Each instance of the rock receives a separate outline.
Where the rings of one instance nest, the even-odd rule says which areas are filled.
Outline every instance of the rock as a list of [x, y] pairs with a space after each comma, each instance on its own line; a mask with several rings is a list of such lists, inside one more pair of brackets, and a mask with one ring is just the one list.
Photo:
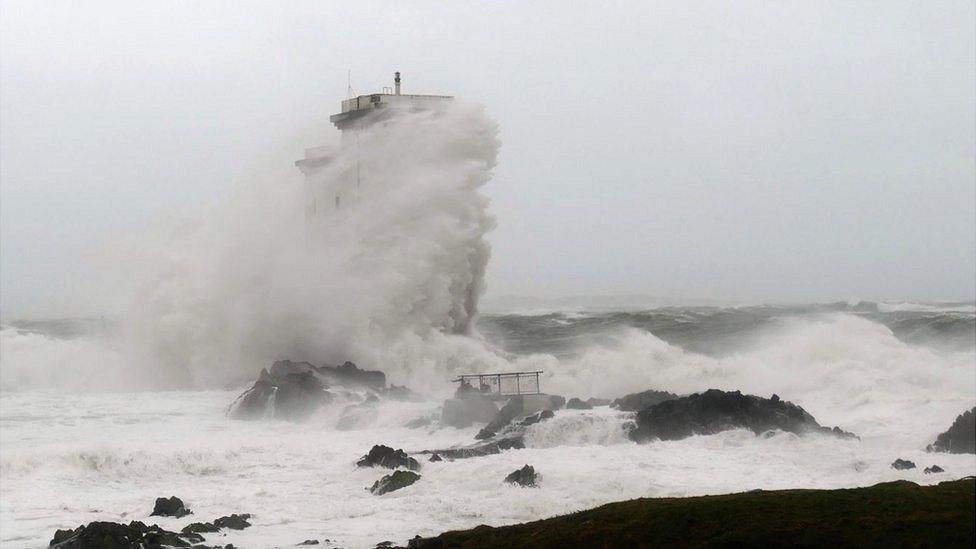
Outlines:
[[390, 386], [380, 391], [383, 397], [389, 400], [411, 402], [416, 402], [425, 400], [423, 396], [414, 392], [410, 389], [404, 386], [391, 385]]
[[779, 430], [800, 435], [815, 432], [847, 439], [857, 437], [838, 428], [831, 429], [819, 425], [813, 417], [800, 407], [789, 402], [780, 400], [775, 401], [751, 395], [743, 395], [740, 391], [728, 392], [712, 389], [701, 393], [668, 400], [639, 411], [636, 416], [636, 424], [630, 429], [629, 436], [633, 441], [642, 442], [656, 439], [663, 440], [678, 440], [695, 435], [708, 435], [731, 429], [747, 429], [758, 435], [766, 431]]
[[341, 365], [336, 367], [331, 367], [327, 366], [317, 367], [317, 372], [331, 383], [338, 385], [356, 387], [366, 387], [380, 390], [384, 390], [386, 386], [386, 378], [384, 373], [380, 371], [359, 369], [354, 363], [348, 361]]
[[475, 438], [479, 440], [486, 440], [501, 432], [516, 419], [521, 418], [547, 410], [551, 411], [561, 409], [565, 403], [565, 398], [558, 395], [551, 395], [539, 394], [537, 395], [525, 395], [513, 396], [498, 412], [488, 425], [476, 434]]
[[315, 545], [319, 545], [319, 541], [314, 539], [309, 539], [295, 545], [302, 546]]
[[592, 397], [588, 399], [587, 398], [586, 403], [593, 407], [603, 406], [607, 406], [611, 404], [611, 399], [594, 398]]
[[519, 422], [519, 427], [524, 427], [538, 423], [545, 420], [551, 419], [554, 415], [554, 411], [546, 409], [548, 410], [543, 410], [527, 417], [523, 419]]
[[204, 523], [196, 522], [188, 525], [184, 527], [181, 531], [186, 534], [195, 533], [213, 533], [219, 531], [219, 528], [212, 523]]
[[462, 459], [497, 454], [505, 450], [514, 449], [521, 449], [525, 447], [523, 434], [513, 434], [478, 443], [464, 447], [435, 450], [442, 458], [453, 459]]
[[930, 467], [928, 467], [923, 470], [924, 474], [929, 474], [940, 473], [945, 472], [944, 469], [937, 465], [933, 465]]
[[420, 463], [415, 459], [409, 456], [401, 449], [395, 450], [387, 446], [381, 445], [376, 445], [371, 448], [368, 454], [364, 456], [357, 462], [357, 466], [362, 467], [383, 467], [393, 469], [402, 467], [414, 471], [420, 470]]
[[246, 513], [244, 514], [234, 514], [216, 519], [213, 523], [217, 528], [221, 529], [226, 528], [236, 530], [241, 530], [250, 527], [251, 525], [248, 521], [252, 515]]
[[326, 391], [326, 387], [309, 364], [279, 361], [272, 366], [271, 371], [266, 369], [262, 370], [258, 380], [231, 405], [231, 416], [237, 419], [245, 419], [250, 420], [271, 417], [295, 421], [305, 419], [320, 407], [331, 400], [331, 395]]
[[445, 401], [442, 409], [441, 420], [442, 425], [458, 428], [466, 428], [478, 423], [488, 423], [494, 418], [498, 411], [496, 404], [488, 397], [479, 393], [469, 393], [462, 398], [449, 399]]
[[677, 398], [679, 397], [672, 393], [664, 391], [649, 390], [638, 393], [630, 394], [612, 401], [611, 407], [624, 411], [629, 411], [636, 412], [663, 402]]
[[174, 495], [169, 498], [157, 498], [155, 502], [154, 508], [150, 516], [163, 516], [179, 518], [190, 514], [193, 512], [186, 508], [182, 500]]
[[98, 521], [81, 526], [73, 530], [58, 530], [50, 542], [49, 547], [60, 549], [102, 549], [106, 548], [137, 549], [166, 546], [171, 547], [190, 547], [192, 543], [202, 542], [204, 538], [195, 534], [183, 534], [167, 531], [155, 525], [150, 526], [138, 521], [131, 522], [127, 525], [118, 523]]
[[927, 447], [927, 451], [934, 452], [965, 453], [972, 454], [976, 453], [976, 406], [958, 416], [946, 432], [938, 435], [935, 442]]
[[537, 474], [534, 468], [527, 464], [522, 468], [511, 473], [505, 478], [505, 482], [513, 484], [517, 484], [523, 487], [536, 487]]
[[443, 459], [439, 454], [435, 453], [432, 453], [429, 459], [429, 462], [439, 462], [443, 461]]
[[418, 474], [411, 471], [396, 470], [391, 474], [383, 477], [372, 485], [368, 490], [375, 495], [381, 495], [404, 488], [414, 483], [422, 477]]
[[898, 458], [891, 465], [891, 467], [897, 470], [908, 470], [916, 468], [915, 463], [911, 461]]
[[588, 410], [593, 408], [593, 406], [587, 402], [581, 400], [581, 399], [573, 397], [565, 405], [566, 409]]

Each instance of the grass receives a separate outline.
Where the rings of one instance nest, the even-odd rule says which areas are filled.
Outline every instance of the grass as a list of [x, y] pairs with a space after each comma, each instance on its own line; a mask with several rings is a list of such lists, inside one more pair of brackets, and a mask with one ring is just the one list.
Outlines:
[[671, 547], [974, 547], [976, 480], [971, 477], [934, 486], [920, 486], [905, 480], [856, 489], [762, 491], [705, 497], [639, 499], [615, 503], [568, 515], [517, 525], [496, 528], [480, 526], [470, 530], [446, 532], [421, 547], [468, 548]]

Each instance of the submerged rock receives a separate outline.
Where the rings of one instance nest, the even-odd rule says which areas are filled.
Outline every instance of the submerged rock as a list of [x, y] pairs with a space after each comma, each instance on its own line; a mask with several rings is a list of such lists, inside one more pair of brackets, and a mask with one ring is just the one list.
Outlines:
[[421, 478], [420, 474], [410, 471], [397, 470], [391, 474], [383, 477], [372, 485], [368, 490], [375, 495], [381, 495], [404, 488], [411, 485]]
[[976, 406], [958, 416], [948, 430], [937, 437], [935, 442], [927, 447], [927, 451], [934, 452], [965, 453], [971, 454], [976, 453]]
[[505, 482], [518, 485], [524, 487], [536, 487], [537, 474], [534, 468], [527, 464], [522, 468], [511, 473], [505, 478]]
[[382, 445], [374, 445], [367, 455], [363, 456], [356, 464], [360, 467], [383, 467], [393, 469], [401, 467], [415, 471], [420, 470], [420, 463], [415, 459], [409, 456], [401, 449], [394, 450], [390, 447]]
[[236, 530], [241, 530], [252, 526], [248, 521], [252, 515], [245, 513], [243, 514], [234, 514], [218, 518], [212, 522], [199, 523], [199, 522], [189, 524], [182, 529], [182, 534], [205, 533], [213, 533], [225, 528]]
[[923, 470], [924, 474], [928, 474], [941, 473], [946, 471], [944, 469], [937, 465], [933, 465], [930, 467], [928, 467]]
[[439, 454], [435, 453], [432, 453], [428, 461], [431, 462], [439, 462], [443, 461], [443, 459]]
[[908, 470], [916, 468], [916, 464], [911, 461], [898, 458], [891, 464], [891, 468], [898, 470]]
[[611, 407], [624, 411], [629, 411], [636, 412], [663, 402], [678, 398], [678, 395], [666, 391], [649, 390], [641, 392], [630, 394], [615, 400], [611, 403]]
[[193, 512], [186, 508], [183, 501], [174, 495], [169, 498], [156, 498], [154, 508], [150, 516], [162, 516], [179, 518], [190, 514]]
[[583, 401], [576, 397], [569, 399], [566, 404], [564, 408], [569, 409], [588, 410], [593, 408], [593, 406], [587, 402]]
[[593, 407], [603, 406], [607, 406], [611, 404], [611, 400], [607, 399], [591, 397], [585, 401], [588, 404]]
[[435, 453], [439, 455], [443, 458], [452, 459], [461, 459], [498, 454], [505, 450], [514, 449], [522, 449], [525, 447], [524, 440], [524, 435], [517, 433], [462, 447], [456, 448], [441, 449], [434, 451], [427, 450], [425, 453]]
[[130, 549], [140, 549], [154, 547], [190, 547], [192, 543], [202, 542], [203, 538], [196, 534], [182, 534], [165, 530], [155, 525], [148, 526], [142, 522], [134, 521], [127, 525], [119, 523], [96, 521], [72, 530], [58, 530], [50, 542], [49, 547], [60, 549], [103, 549], [107, 548]]
[[740, 391], [728, 392], [712, 389], [705, 392], [665, 401], [640, 411], [636, 417], [636, 425], [631, 428], [629, 435], [631, 439], [640, 442], [656, 439], [663, 440], [678, 440], [695, 435], [708, 435], [727, 430], [745, 428], [758, 435], [768, 430], [779, 430], [801, 435], [814, 432], [846, 438], [856, 438], [856, 436], [840, 429], [820, 426], [812, 416], [800, 407], [777, 397], [767, 399], [751, 395], [743, 395]]
[[263, 369], [254, 385], [239, 397], [231, 407], [231, 416], [237, 419], [259, 419], [265, 417], [272, 417], [295, 421], [304, 419], [331, 400], [331, 395], [326, 391], [326, 387], [315, 372], [313, 366], [306, 363], [294, 363], [287, 361], [279, 361], [272, 366], [271, 370]]

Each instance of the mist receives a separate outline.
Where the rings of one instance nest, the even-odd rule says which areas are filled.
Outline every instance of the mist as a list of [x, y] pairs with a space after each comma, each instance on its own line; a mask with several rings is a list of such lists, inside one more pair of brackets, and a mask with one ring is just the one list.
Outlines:
[[[255, 180], [278, 186], [301, 184], [294, 162], [305, 148], [337, 141], [328, 117], [346, 95], [348, 70], [356, 93], [378, 91], [400, 69], [407, 93], [445, 93], [478, 102], [498, 121], [502, 147], [494, 179], [484, 190], [498, 227], [488, 236], [494, 253], [485, 273], [486, 297], [632, 294], [745, 301], [914, 300], [972, 300], [976, 291], [976, 218], [973, 7], [970, 2], [906, 3], [685, 3], [680, 6], [650, 2], [554, 6], [543, 3], [328, 5], [292, 2], [286, 7], [220, 2], [172, 8], [109, 2], [70, 6], [6, 1], [2, 4], [0, 62], [0, 225], [2, 308], [5, 315], [112, 314], [81, 290], [102, 275], [89, 266], [120, 237], [197, 206], [225, 201]], [[618, 15], [589, 18], [592, 9]]]

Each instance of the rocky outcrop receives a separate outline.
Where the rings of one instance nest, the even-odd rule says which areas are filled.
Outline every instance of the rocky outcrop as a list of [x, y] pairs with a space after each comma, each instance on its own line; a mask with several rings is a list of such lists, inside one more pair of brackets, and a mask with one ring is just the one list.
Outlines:
[[933, 465], [930, 467], [928, 467], [924, 469], [923, 473], [926, 474], [933, 474], [945, 472], [945, 470], [939, 466], [937, 465]]
[[514, 396], [502, 407], [491, 421], [474, 437], [479, 440], [486, 440], [501, 432], [515, 420], [521, 418], [547, 410], [551, 411], [561, 409], [565, 403], [565, 398], [558, 395], [526, 395]]
[[506, 483], [515, 484], [524, 487], [536, 487], [537, 474], [534, 468], [530, 465], [526, 464], [521, 468], [511, 473], [504, 479]]
[[440, 455], [436, 453], [432, 453], [428, 461], [431, 462], [440, 462], [444, 460], [442, 459]]
[[239, 397], [231, 406], [231, 417], [250, 420], [270, 417], [298, 421], [306, 418], [331, 400], [331, 395], [326, 391], [326, 387], [316, 373], [313, 366], [306, 363], [294, 363], [286, 361], [278, 361], [269, 369], [263, 369], [254, 385]]
[[678, 440], [695, 435], [708, 435], [731, 429], [747, 429], [758, 435], [769, 430], [780, 430], [801, 435], [813, 432], [847, 438], [857, 437], [836, 427], [830, 428], [820, 426], [813, 417], [799, 406], [782, 400], [775, 394], [769, 399], [743, 394], [739, 391], [729, 392], [712, 389], [701, 393], [668, 400], [641, 410], [636, 416], [636, 423], [629, 432], [630, 438], [638, 442], [653, 440]]
[[898, 458], [891, 464], [891, 468], [898, 470], [908, 470], [916, 468], [916, 464], [911, 461]]
[[974, 408], [958, 416], [948, 430], [937, 437], [935, 442], [927, 447], [927, 451], [934, 452], [965, 453], [972, 454], [976, 453], [976, 406]]
[[326, 366], [316, 367], [317, 372], [328, 382], [332, 384], [350, 387], [365, 387], [380, 390], [384, 390], [386, 386], [386, 378], [383, 372], [375, 370], [364, 370], [359, 368], [353, 363], [348, 361], [341, 365], [334, 367]]
[[119, 523], [99, 521], [80, 526], [73, 530], [58, 530], [50, 542], [49, 547], [60, 549], [139, 549], [157, 547], [187, 547], [203, 541], [203, 537], [193, 533], [186, 534], [167, 531], [155, 525], [148, 526], [142, 522], [134, 521], [127, 525]]
[[420, 475], [411, 471], [396, 470], [391, 474], [383, 477], [372, 485], [368, 490], [375, 495], [381, 495], [404, 488], [413, 484], [422, 477]]
[[189, 509], [185, 507], [184, 502], [179, 498], [175, 496], [167, 498], [156, 498], [154, 508], [150, 516], [157, 516], [174, 517], [179, 518], [193, 513]]
[[588, 410], [593, 408], [593, 406], [587, 402], [583, 401], [580, 399], [575, 397], [570, 399], [566, 402], [565, 409]]
[[611, 403], [611, 407], [624, 411], [636, 412], [663, 402], [677, 398], [679, 397], [671, 392], [652, 390], [648, 390], [642, 392], [630, 394], [615, 400]]
[[364, 456], [357, 462], [357, 466], [362, 467], [383, 467], [392, 469], [401, 468], [405, 468], [414, 471], [420, 470], [420, 463], [415, 459], [409, 456], [401, 449], [394, 450], [390, 447], [382, 445], [376, 445], [371, 448], [368, 454]]
[[199, 533], [213, 533], [225, 528], [235, 530], [242, 530], [251, 526], [248, 521], [252, 515], [245, 513], [243, 514], [234, 514], [218, 518], [212, 522], [201, 523], [197, 522], [188, 525], [182, 529], [182, 534]]
[[594, 407], [603, 406], [607, 406], [611, 404], [611, 400], [607, 399], [591, 397], [585, 401], [589, 405]]

